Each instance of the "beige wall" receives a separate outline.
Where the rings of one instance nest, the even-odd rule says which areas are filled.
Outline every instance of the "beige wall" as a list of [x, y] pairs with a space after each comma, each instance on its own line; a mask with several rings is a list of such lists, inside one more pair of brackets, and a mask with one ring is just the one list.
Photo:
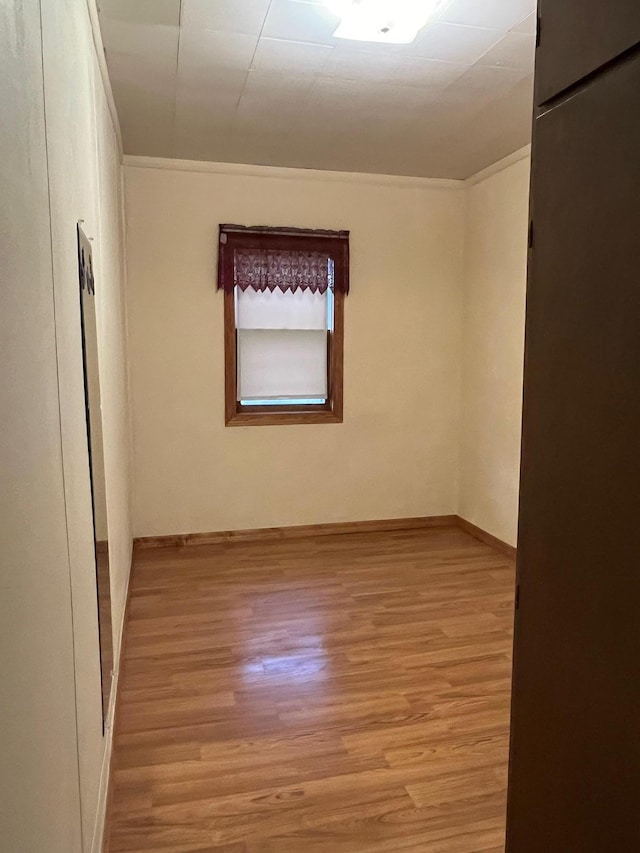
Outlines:
[[98, 283], [97, 314], [103, 408], [107, 497], [112, 559], [113, 624], [118, 644], [130, 560], [129, 459], [120, 186], [120, 154], [93, 43], [86, 0], [27, 0], [19, 4], [0, 0], [1, 78], [11, 86], [4, 90], [1, 146], [3, 167], [2, 324], [3, 362], [2, 501], [2, 603], [9, 613], [1, 615], [4, 695], [2, 726], [2, 778], [8, 786], [0, 798], [3, 849], [36, 853], [75, 853], [98, 848], [109, 740], [102, 735], [95, 578], [84, 407], [75, 228], [79, 218], [93, 240]]
[[96, 56], [86, 0], [51, 0], [42, 3], [45, 96], [53, 250], [54, 295], [56, 316], [62, 446], [74, 625], [78, 737], [84, 848], [88, 850], [96, 830], [96, 817], [104, 801], [109, 741], [102, 736], [100, 682], [91, 509], [84, 415], [84, 397], [78, 300], [75, 223], [82, 219], [84, 232], [92, 239], [96, 277], [96, 306], [110, 556], [114, 650], [118, 650], [131, 555], [130, 484], [130, 449], [125, 349], [120, 151]]
[[37, 0], [25, 0], [19, 5], [9, 0], [0, 0], [0, 74], [3, 81], [0, 132], [1, 190], [0, 267], [0, 361], [2, 365], [0, 455], [0, 667], [2, 674], [0, 717], [0, 848], [9, 851], [75, 853], [80, 849], [80, 807], [76, 743], [73, 643], [56, 368], [56, 333], [53, 308], [39, 7]]
[[[457, 445], [462, 255], [463, 191], [401, 181], [392, 183], [302, 172], [230, 169], [225, 173], [126, 166], [128, 299], [134, 435], [135, 532], [138, 536], [352, 520], [454, 513], [457, 507]], [[215, 289], [217, 230], [219, 222], [351, 229], [351, 291], [345, 306], [345, 417], [344, 424], [230, 428], [224, 426], [223, 298]]]
[[465, 279], [462, 342], [463, 385], [460, 452], [460, 515], [506, 542], [516, 545], [517, 530], [523, 351], [528, 219], [529, 158], [525, 158], [468, 187], [465, 226]]
[[[517, 523], [529, 159], [524, 152], [458, 187], [429, 188], [428, 182], [392, 185], [373, 179], [246, 167], [166, 167], [166, 162], [131, 160], [126, 173], [130, 285], [128, 289], [135, 454], [135, 535], [152, 535], [456, 512], [499, 538], [515, 545]], [[223, 426], [222, 299], [215, 291], [216, 228], [221, 220], [252, 224], [287, 224], [351, 229], [353, 290], [347, 301], [345, 352], [345, 421], [344, 425], [229, 429]]]

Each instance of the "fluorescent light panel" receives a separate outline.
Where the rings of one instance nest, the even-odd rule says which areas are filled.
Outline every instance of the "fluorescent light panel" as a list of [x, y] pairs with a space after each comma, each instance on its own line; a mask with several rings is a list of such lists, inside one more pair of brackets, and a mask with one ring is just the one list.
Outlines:
[[396, 44], [407, 44], [414, 41], [418, 33], [444, 0], [328, 0], [328, 4], [332, 11], [341, 17], [341, 22], [333, 35], [338, 38]]

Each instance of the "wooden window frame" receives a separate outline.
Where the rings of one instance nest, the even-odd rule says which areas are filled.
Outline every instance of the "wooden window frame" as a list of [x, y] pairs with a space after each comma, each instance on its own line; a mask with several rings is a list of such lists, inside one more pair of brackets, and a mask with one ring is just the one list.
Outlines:
[[328, 367], [328, 398], [325, 404], [250, 406], [243, 406], [237, 399], [237, 340], [235, 291], [224, 291], [225, 378], [225, 426], [289, 425], [343, 423], [344, 315], [344, 293], [334, 292], [334, 307], [333, 329], [327, 331]]

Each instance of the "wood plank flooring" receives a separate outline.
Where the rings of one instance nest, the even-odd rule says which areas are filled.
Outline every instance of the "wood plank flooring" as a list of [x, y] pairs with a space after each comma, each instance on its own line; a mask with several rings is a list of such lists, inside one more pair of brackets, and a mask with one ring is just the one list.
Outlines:
[[116, 732], [109, 846], [110, 853], [418, 853], [498, 853], [503, 850], [514, 572], [513, 561], [454, 527], [428, 530], [342, 535], [273, 542], [143, 550], [136, 555]]

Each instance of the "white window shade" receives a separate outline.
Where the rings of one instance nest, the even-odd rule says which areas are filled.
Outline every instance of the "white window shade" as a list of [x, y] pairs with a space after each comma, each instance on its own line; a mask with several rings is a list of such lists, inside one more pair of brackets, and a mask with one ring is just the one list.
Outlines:
[[280, 289], [259, 291], [249, 288], [244, 291], [236, 289], [236, 324], [238, 329], [282, 329], [315, 330], [327, 329], [328, 305], [329, 292], [320, 293], [307, 290], [287, 291], [283, 293]]
[[244, 401], [261, 400], [280, 400], [304, 398], [327, 399], [327, 334], [326, 325], [321, 329], [238, 328], [238, 339], [238, 400]]

